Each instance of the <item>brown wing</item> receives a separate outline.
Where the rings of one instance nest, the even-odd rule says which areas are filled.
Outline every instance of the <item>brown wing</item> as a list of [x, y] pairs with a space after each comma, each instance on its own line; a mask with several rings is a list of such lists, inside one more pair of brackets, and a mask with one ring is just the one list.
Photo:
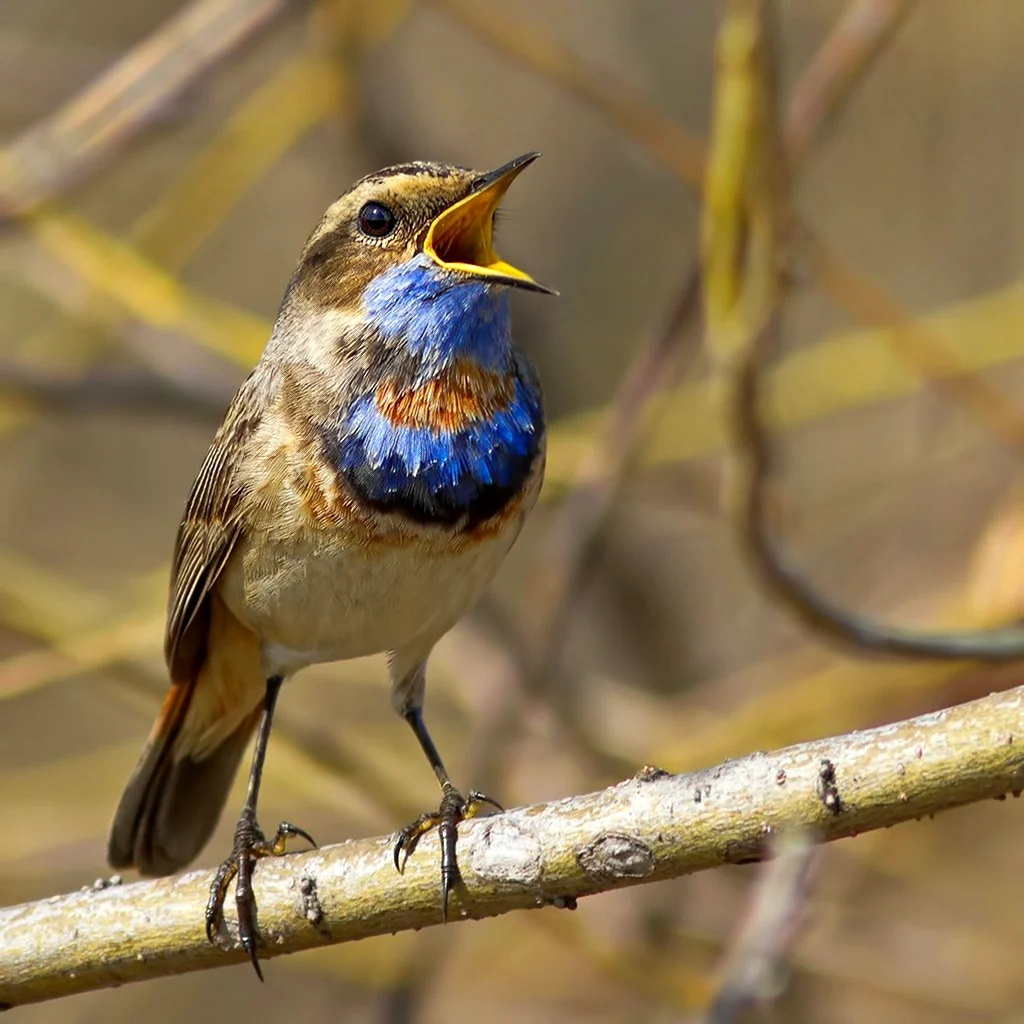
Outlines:
[[260, 421], [265, 404], [265, 392], [261, 392], [258, 373], [254, 372], [239, 390], [207, 454], [191, 490], [177, 535], [172, 563], [169, 605], [165, 637], [165, 656], [172, 682], [185, 684], [193, 682], [205, 656], [209, 626], [209, 595], [243, 532], [241, 513], [244, 488], [238, 472], [246, 441]]

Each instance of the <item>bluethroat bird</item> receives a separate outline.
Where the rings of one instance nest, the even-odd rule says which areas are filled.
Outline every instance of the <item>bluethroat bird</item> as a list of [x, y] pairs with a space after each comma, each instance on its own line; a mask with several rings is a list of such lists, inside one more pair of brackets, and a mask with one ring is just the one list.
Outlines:
[[550, 291], [496, 255], [493, 242], [494, 215], [513, 179], [538, 156], [529, 153], [487, 174], [432, 162], [391, 167], [362, 179], [332, 205], [305, 244], [263, 355], [234, 398], [193, 485], [176, 539], [164, 649], [172, 685], [116, 813], [107, 848], [110, 865], [160, 876], [192, 862], [212, 833], [248, 741], [256, 733], [247, 793], [230, 855], [215, 875], [205, 916], [211, 942], [221, 923], [227, 890], [234, 879], [240, 940], [260, 977], [252, 877], [257, 859], [283, 853], [287, 839], [310, 835], [285, 822], [268, 841], [257, 821], [258, 794], [275, 706], [283, 681], [305, 666], [386, 652], [393, 708], [409, 723], [441, 786], [441, 806], [400, 831], [394, 852], [396, 867], [423, 832], [437, 826], [441, 845], [442, 916], [456, 875], [456, 825], [489, 798], [471, 790], [465, 798], [453, 785], [423, 720], [426, 661], [434, 645], [477, 600], [516, 538], [541, 486], [546, 445], [542, 397], [535, 371], [511, 338], [507, 288]]

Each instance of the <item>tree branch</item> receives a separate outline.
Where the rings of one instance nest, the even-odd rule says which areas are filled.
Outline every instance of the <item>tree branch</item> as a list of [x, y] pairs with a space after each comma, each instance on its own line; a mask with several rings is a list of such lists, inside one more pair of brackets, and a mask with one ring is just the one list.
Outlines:
[[[459, 847], [466, 887], [458, 892], [453, 917], [480, 918], [548, 904], [572, 906], [571, 898], [716, 867], [762, 859], [775, 833], [798, 828], [830, 841], [988, 798], [1002, 798], [1024, 787], [1024, 687], [897, 724], [754, 755], [678, 777], [647, 767], [632, 779], [602, 791], [464, 824]], [[176, 877], [77, 892], [0, 911], [0, 1007], [4, 1008], [125, 983], [239, 962], [245, 957], [226, 933], [223, 950], [207, 944], [202, 923], [210, 872], [198, 871]], [[265, 957], [434, 924], [440, 921], [437, 837], [429, 835], [411, 858], [402, 877], [393, 871], [390, 837], [353, 841], [260, 864], [255, 879]]]

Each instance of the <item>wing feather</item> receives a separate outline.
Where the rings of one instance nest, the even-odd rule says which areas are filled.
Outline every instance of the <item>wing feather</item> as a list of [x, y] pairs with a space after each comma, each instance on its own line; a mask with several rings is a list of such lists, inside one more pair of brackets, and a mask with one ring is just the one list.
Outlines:
[[172, 563], [170, 593], [165, 638], [165, 656], [172, 681], [188, 684], [194, 680], [205, 657], [209, 625], [209, 595], [244, 531], [243, 515], [245, 484], [238, 471], [246, 443], [261, 420], [266, 404], [267, 389], [261, 387], [260, 375], [254, 371], [237, 393], [196, 477], [177, 533]]

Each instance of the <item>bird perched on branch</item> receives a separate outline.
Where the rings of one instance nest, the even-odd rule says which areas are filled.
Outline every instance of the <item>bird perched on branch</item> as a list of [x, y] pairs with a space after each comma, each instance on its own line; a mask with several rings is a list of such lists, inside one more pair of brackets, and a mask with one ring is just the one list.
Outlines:
[[275, 705], [284, 680], [305, 666], [387, 652], [394, 709], [409, 723], [441, 785], [441, 806], [400, 831], [394, 850], [396, 866], [426, 830], [439, 827], [443, 916], [456, 872], [456, 824], [489, 798], [455, 789], [423, 721], [425, 667], [432, 648], [478, 598], [512, 545], [540, 490], [544, 461], [544, 419], [540, 389], [533, 368], [511, 340], [507, 288], [549, 291], [495, 254], [493, 217], [510, 184], [538, 155], [529, 153], [488, 174], [430, 162], [391, 167], [360, 180], [329, 208], [303, 249], [263, 356], [236, 395], [194, 483], [176, 539], [165, 644], [172, 686], [116, 813], [107, 850], [111, 866], [164, 875], [187, 865], [205, 844], [216, 824], [244, 749], [256, 731], [248, 790], [230, 855], [215, 875], [206, 914], [207, 934], [214, 940], [229, 885], [235, 879], [240, 940], [260, 977], [252, 880], [256, 859], [283, 853], [287, 838], [309, 834], [285, 822], [269, 840], [257, 822], [258, 792]]

